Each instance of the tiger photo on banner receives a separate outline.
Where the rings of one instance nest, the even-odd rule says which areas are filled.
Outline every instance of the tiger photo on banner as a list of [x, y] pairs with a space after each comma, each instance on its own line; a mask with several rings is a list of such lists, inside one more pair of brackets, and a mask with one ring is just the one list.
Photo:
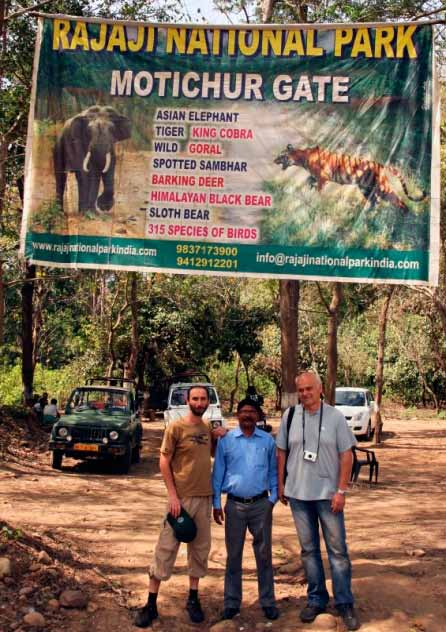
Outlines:
[[49, 266], [174, 272], [178, 273], [435, 285], [438, 281], [440, 181], [439, 168], [439, 101], [435, 68], [432, 23], [206, 26], [153, 24], [58, 16], [40, 16], [37, 36], [33, 88], [26, 156], [25, 200], [20, 252], [32, 262]]

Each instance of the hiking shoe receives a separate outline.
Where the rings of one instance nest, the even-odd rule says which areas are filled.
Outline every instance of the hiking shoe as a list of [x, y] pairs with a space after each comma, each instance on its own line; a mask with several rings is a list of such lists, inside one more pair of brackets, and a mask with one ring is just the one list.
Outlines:
[[222, 619], [224, 620], [228, 620], [232, 619], [237, 615], [239, 614], [240, 610], [237, 608], [226, 607], [228, 608], [225, 608], [222, 615]]
[[347, 630], [352, 631], [360, 629], [360, 623], [357, 615], [355, 611], [353, 606], [349, 604], [344, 604], [346, 605], [341, 605], [337, 606], [337, 612], [342, 616], [343, 621], [347, 628]]
[[189, 615], [190, 619], [193, 623], [200, 623], [204, 621], [205, 617], [199, 600], [197, 599], [193, 599], [189, 598], [186, 604], [186, 609]]
[[279, 612], [276, 606], [265, 606], [267, 607], [263, 607], [263, 611], [266, 618], [270, 620], [275, 620], [279, 618]]
[[309, 623], [313, 622], [318, 615], [324, 613], [326, 609], [325, 608], [310, 604], [308, 604], [300, 611], [300, 620], [304, 623]]
[[158, 618], [158, 613], [156, 604], [147, 604], [142, 608], [138, 609], [134, 618], [134, 625], [141, 628], [146, 628], [151, 625], [152, 621]]

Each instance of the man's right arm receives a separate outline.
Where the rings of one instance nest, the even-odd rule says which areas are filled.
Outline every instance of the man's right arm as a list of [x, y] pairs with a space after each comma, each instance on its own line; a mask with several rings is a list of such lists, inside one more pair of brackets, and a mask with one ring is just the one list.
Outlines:
[[213, 516], [216, 523], [221, 525], [224, 520], [224, 514], [221, 505], [221, 494], [226, 467], [223, 444], [223, 440], [220, 440], [217, 445], [216, 453], [215, 455], [213, 472], [212, 476], [213, 496]]
[[284, 491], [285, 487], [285, 470], [286, 456], [287, 452], [281, 448], [277, 448], [277, 456], [278, 478], [278, 495], [280, 502], [286, 505], [288, 504]]
[[169, 506], [169, 511], [175, 518], [178, 517], [181, 511], [181, 504], [178, 496], [173, 477], [171, 466], [172, 455], [160, 453], [160, 470], [166, 486], [168, 494]]

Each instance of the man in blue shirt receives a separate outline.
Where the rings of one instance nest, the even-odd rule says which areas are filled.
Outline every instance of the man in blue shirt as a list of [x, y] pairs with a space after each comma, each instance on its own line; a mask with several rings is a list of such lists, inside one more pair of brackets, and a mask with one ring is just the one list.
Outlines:
[[[242, 596], [242, 559], [247, 528], [252, 535], [258, 578], [259, 601], [267, 618], [273, 620], [278, 619], [279, 613], [275, 604], [273, 571], [272, 564], [272, 510], [278, 498], [277, 468], [275, 443], [271, 436], [255, 427], [261, 411], [258, 402], [247, 398], [239, 402], [237, 409], [239, 428], [231, 431], [219, 441], [216, 452], [213, 473], [213, 492], [214, 520], [221, 525], [225, 519], [225, 537], [227, 556], [224, 590], [224, 606], [223, 619], [231, 619], [239, 613]], [[227, 502], [223, 513], [221, 505], [221, 492], [227, 493]]]

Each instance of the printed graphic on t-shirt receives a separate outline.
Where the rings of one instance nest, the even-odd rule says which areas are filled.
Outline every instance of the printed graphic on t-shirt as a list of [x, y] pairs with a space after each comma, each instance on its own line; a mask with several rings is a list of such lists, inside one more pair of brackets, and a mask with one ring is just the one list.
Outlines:
[[190, 441], [197, 444], [202, 445], [207, 445], [209, 437], [208, 433], [204, 432], [200, 432], [202, 433], [192, 435], [187, 439]]

